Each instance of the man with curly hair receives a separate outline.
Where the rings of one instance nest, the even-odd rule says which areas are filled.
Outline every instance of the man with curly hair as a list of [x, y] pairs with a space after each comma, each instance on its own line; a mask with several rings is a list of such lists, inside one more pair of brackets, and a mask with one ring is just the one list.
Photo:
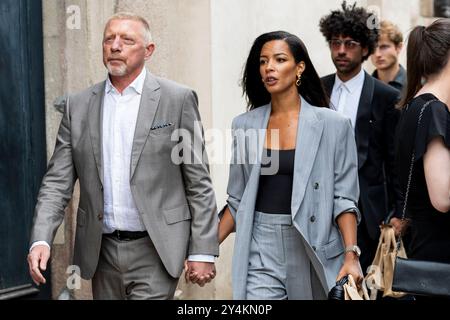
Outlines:
[[[364, 272], [370, 266], [375, 254], [380, 233], [379, 225], [393, 214], [398, 214], [401, 208], [400, 195], [394, 174], [394, 133], [399, 115], [395, 107], [399, 97], [399, 92], [393, 88], [375, 79], [364, 71], [362, 65], [374, 51], [379, 37], [379, 31], [371, 26], [374, 17], [363, 8], [348, 4], [344, 0], [341, 10], [335, 10], [320, 20], [320, 29], [329, 45], [333, 62], [337, 70], [335, 74], [327, 76], [322, 79], [324, 86], [330, 97], [331, 107], [349, 117], [353, 124], [358, 152], [359, 180], [361, 194], [359, 204], [359, 208], [362, 214], [362, 220], [358, 228], [358, 244], [361, 248], [362, 253], [359, 259]], [[346, 259], [357, 259], [358, 254], [350, 250], [345, 250]]]

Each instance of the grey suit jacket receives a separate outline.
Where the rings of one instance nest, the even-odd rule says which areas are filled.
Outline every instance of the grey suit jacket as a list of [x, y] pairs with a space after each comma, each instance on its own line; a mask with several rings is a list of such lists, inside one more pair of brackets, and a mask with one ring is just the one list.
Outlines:
[[[171, 81], [155, 77], [147, 71], [136, 127], [132, 150], [130, 182], [132, 194], [145, 226], [168, 273], [177, 279], [182, 273], [184, 259], [191, 254], [203, 254], [217, 256], [219, 252], [217, 231], [216, 202], [208, 169], [203, 137], [195, 92]], [[97, 267], [102, 236], [104, 202], [103, 197], [102, 138], [102, 113], [105, 81], [69, 98], [58, 134], [55, 150], [39, 192], [30, 242], [41, 241], [52, 243], [57, 228], [63, 220], [64, 210], [72, 196], [74, 183], [78, 179], [80, 183], [80, 199], [78, 212], [73, 263], [81, 268], [81, 277], [91, 279]], [[191, 156], [204, 161], [176, 163], [171, 160], [173, 148], [183, 146], [183, 156]], [[182, 144], [177, 133], [183, 128], [184, 138]], [[187, 149], [195, 143], [203, 150]], [[159, 128], [168, 123], [173, 125]]]
[[[302, 104], [299, 120], [295, 158], [292, 204], [293, 223], [303, 237], [307, 253], [326, 293], [335, 285], [336, 278], [343, 262], [343, 241], [336, 222], [337, 217], [345, 211], [354, 210], [360, 222], [360, 215], [357, 206], [359, 195], [357, 153], [351, 123], [349, 119], [329, 109], [314, 107], [301, 98]], [[255, 207], [261, 169], [261, 155], [263, 151], [265, 135], [260, 133], [257, 143], [249, 146], [249, 141], [254, 140], [248, 130], [257, 129], [266, 129], [271, 111], [270, 103], [239, 116], [233, 120], [233, 155], [227, 192], [229, 196], [227, 202], [236, 224], [236, 233], [232, 272], [234, 299], [246, 299], [246, 287], [249, 252]], [[247, 139], [242, 139], [242, 130], [247, 131]]]

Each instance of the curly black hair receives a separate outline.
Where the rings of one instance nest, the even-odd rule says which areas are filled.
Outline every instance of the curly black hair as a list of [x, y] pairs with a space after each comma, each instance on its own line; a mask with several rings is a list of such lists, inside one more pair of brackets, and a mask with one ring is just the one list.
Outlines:
[[378, 28], [374, 27], [373, 28], [369, 27], [370, 21], [374, 18], [373, 13], [369, 13], [365, 8], [360, 7], [356, 7], [356, 2], [352, 5], [347, 5], [347, 1], [343, 1], [342, 5], [342, 10], [337, 10], [333, 11], [328, 15], [322, 18], [319, 25], [322, 33], [328, 42], [334, 37], [341, 35], [350, 37], [359, 42], [363, 48], [368, 48], [368, 54], [363, 57], [363, 61], [367, 60], [370, 55], [374, 52], [379, 38], [379, 32]]

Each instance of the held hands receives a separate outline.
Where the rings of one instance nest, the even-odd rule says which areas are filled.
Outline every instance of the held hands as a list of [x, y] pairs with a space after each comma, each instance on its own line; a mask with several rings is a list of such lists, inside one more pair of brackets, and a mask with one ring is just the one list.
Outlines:
[[345, 258], [344, 263], [338, 275], [337, 280], [339, 280], [345, 276], [348, 275], [352, 275], [358, 288], [360, 288], [363, 280], [363, 275], [361, 267], [359, 261], [358, 257], [352, 252], [349, 252], [345, 254]]
[[185, 260], [185, 279], [188, 284], [190, 282], [198, 284], [201, 288], [215, 278], [216, 274], [215, 264], [207, 262], [199, 262], [189, 261]]
[[29, 269], [30, 274], [33, 280], [36, 285], [45, 284], [47, 280], [43, 276], [41, 272], [46, 270], [47, 264], [50, 257], [50, 250], [47, 246], [43, 245], [38, 245], [32, 249], [27, 258]]

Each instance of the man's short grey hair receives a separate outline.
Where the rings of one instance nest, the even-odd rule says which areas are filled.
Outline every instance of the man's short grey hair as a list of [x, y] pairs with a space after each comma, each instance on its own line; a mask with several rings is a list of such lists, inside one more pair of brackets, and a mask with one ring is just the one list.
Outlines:
[[137, 21], [141, 23], [143, 27], [143, 37], [145, 44], [145, 45], [149, 45], [152, 41], [152, 37], [149, 24], [147, 20], [141, 16], [138, 15], [130, 12], [118, 12], [109, 18], [106, 24], [107, 27], [109, 23], [114, 20], [130, 20]]

